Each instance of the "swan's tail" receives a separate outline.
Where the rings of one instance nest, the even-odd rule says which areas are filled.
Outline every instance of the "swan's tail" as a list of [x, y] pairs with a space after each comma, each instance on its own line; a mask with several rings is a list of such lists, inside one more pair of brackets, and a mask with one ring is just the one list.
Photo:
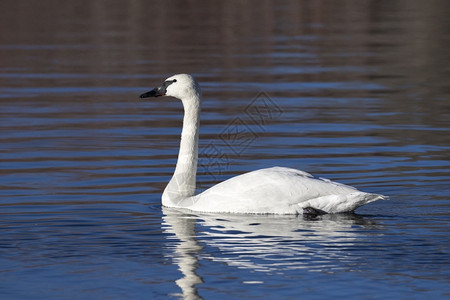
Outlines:
[[299, 203], [298, 212], [301, 214], [303, 214], [304, 209], [310, 207], [316, 210], [321, 211], [327, 213], [341, 213], [352, 212], [359, 207], [372, 202], [379, 200], [387, 200], [390, 198], [383, 195], [366, 193], [357, 191], [352, 193], [347, 194], [335, 195], [329, 195], [320, 197]]

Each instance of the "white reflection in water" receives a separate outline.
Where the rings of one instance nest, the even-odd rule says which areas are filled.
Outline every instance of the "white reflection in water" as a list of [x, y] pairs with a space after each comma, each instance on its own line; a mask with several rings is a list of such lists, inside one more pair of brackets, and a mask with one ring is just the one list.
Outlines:
[[196, 299], [200, 298], [196, 289], [196, 285], [203, 282], [201, 278], [196, 272], [198, 264], [198, 255], [202, 248], [196, 238], [195, 231], [196, 218], [192, 216], [171, 209], [163, 208], [163, 212], [164, 214], [162, 226], [166, 233], [175, 234], [175, 237], [180, 241], [176, 246], [173, 253], [168, 253], [178, 266], [184, 277], [177, 280], [176, 284], [182, 289], [184, 299]]
[[[359, 238], [362, 229], [367, 236], [367, 231], [377, 229], [377, 225], [372, 221], [353, 214], [346, 214], [326, 215], [316, 220], [309, 220], [302, 217], [283, 215], [244, 215], [194, 214], [173, 209], [163, 208], [164, 215], [162, 227], [166, 233], [174, 234], [178, 242], [173, 253], [167, 253], [179, 267], [184, 276], [175, 283], [182, 289], [184, 298], [198, 298], [196, 286], [204, 281], [196, 272], [199, 260], [204, 259], [217, 262], [225, 263], [230, 266], [261, 272], [273, 272], [282, 273], [289, 270], [304, 269], [311, 271], [333, 273], [363, 262], [362, 257], [358, 255], [350, 255], [361, 242]], [[206, 251], [204, 247], [212, 248]]]

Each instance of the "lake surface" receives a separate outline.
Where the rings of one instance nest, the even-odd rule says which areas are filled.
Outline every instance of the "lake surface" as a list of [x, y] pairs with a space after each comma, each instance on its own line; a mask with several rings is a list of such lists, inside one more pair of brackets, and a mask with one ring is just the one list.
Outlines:
[[[450, 102], [450, 26], [448, 1], [226, 1], [220, 2], [144, 1], [2, 1], [0, 5], [0, 292], [2, 299], [253, 299], [315, 299], [346, 298], [373, 299], [442, 299], [450, 297], [449, 196], [450, 139], [449, 128]], [[199, 214], [161, 208], [160, 196], [176, 164], [183, 111], [179, 101], [165, 97], [143, 102], [137, 97], [176, 73], [192, 73], [201, 84], [203, 92], [198, 190], [244, 172], [277, 165], [296, 168], [370, 192], [390, 195], [390, 201], [379, 201], [358, 209], [354, 215], [327, 215], [311, 220], [298, 216], [258, 216]]]

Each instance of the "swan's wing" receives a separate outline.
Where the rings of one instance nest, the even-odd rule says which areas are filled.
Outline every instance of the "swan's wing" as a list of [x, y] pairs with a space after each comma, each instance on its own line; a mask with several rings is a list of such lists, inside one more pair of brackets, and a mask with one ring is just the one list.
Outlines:
[[[303, 171], [287, 168], [275, 167], [273, 168], [263, 169], [239, 175], [216, 185], [196, 196], [186, 199], [185, 207], [196, 211], [215, 212], [295, 214], [301, 213], [303, 208], [309, 206], [329, 212], [350, 211], [361, 205], [366, 203], [363, 196], [368, 194], [359, 191], [352, 187], [315, 177]], [[360, 199], [365, 203], [359, 204]]]

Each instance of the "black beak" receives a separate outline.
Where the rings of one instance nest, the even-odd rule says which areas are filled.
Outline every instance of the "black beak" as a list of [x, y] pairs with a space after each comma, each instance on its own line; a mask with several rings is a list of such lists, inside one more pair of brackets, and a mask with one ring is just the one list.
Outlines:
[[167, 87], [177, 81], [178, 80], [175, 79], [171, 80], [167, 80], [164, 82], [162, 86], [157, 87], [150, 91], [140, 95], [140, 98], [157, 97], [166, 95], [167, 89]]
[[141, 94], [140, 97], [141, 98], [155, 97], [164, 96], [166, 93], [166, 87], [164, 86], [160, 86], [162, 87], [158, 87], [148, 92]]

